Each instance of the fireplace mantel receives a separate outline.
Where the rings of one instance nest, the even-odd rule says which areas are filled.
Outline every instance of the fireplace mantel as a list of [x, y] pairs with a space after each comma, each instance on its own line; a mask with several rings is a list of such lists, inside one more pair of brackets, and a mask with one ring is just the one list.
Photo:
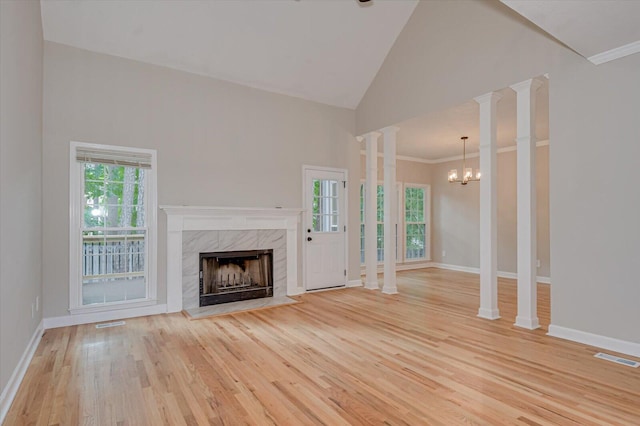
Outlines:
[[291, 296], [303, 293], [303, 288], [298, 285], [297, 272], [298, 261], [297, 256], [297, 235], [302, 209], [228, 207], [194, 206], [172, 206], [164, 205], [159, 207], [167, 214], [167, 312], [178, 312], [182, 310], [182, 231], [230, 230], [251, 230], [282, 229], [287, 231], [286, 247], [287, 263], [287, 295]]

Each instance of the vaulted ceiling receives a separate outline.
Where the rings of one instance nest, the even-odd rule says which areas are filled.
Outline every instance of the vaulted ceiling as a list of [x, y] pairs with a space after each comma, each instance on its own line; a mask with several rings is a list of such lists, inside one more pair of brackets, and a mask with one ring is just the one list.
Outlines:
[[162, 0], [114, 0], [106, 1], [84, 0], [41, 0], [44, 39], [80, 48], [209, 76], [257, 88], [351, 109], [356, 108], [392, 46], [417, 4], [417, 0], [377, 1], [361, 5], [357, 0], [324, 1], [310, 0], [267, 0], [251, 1], [229, 0]]
[[640, 1], [634, 0], [564, 0], [560, 1], [540, 0], [500, 0], [505, 4], [575, 51], [595, 64], [599, 64], [631, 54], [640, 52]]
[[[418, 0], [374, 0], [363, 4], [354, 0], [111, 0], [40, 0], [45, 40], [221, 79], [252, 87], [341, 107], [356, 109], [396, 39], [418, 4]], [[527, 0], [500, 0], [577, 52], [593, 61], [614, 59], [622, 54], [631, 54], [640, 50], [640, 1], [610, 0]], [[465, 135], [470, 136], [470, 151], [477, 151], [478, 107], [474, 101], [470, 101], [437, 113], [400, 123], [398, 154], [434, 160], [457, 155], [460, 151], [459, 137]], [[506, 88], [498, 108], [498, 144], [502, 147], [515, 144], [515, 94]], [[548, 139], [548, 85], [538, 92], [538, 120], [536, 128], [538, 139]]]

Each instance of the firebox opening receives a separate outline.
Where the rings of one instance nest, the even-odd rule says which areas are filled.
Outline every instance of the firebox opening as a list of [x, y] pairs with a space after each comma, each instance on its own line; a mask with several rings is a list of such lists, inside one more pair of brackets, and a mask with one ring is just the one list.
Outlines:
[[251, 251], [237, 251], [200, 253], [200, 306], [204, 306], [273, 296], [273, 250], [253, 250]]

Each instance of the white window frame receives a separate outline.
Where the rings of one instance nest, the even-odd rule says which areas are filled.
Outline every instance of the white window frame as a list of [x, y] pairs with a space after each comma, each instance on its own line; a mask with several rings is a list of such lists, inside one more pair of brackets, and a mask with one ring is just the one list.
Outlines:
[[[404, 217], [404, 210], [400, 209], [403, 205], [404, 195], [404, 190], [401, 182], [397, 182], [396, 185], [397, 204], [396, 209], [397, 214], [396, 215], [397, 220], [396, 225], [396, 264], [402, 262], [404, 254], [403, 234], [402, 236], [399, 231], [401, 228], [402, 220]], [[359, 224], [360, 228], [359, 249], [359, 258], [362, 259], [362, 227], [365, 223], [365, 215], [363, 215]], [[361, 179], [360, 184], [360, 190], [364, 192], [366, 199], [366, 180]], [[382, 186], [383, 188], [383, 197], [384, 195], [384, 181], [377, 181], [377, 187]], [[375, 225], [384, 225], [384, 221], [379, 221], [377, 220]], [[377, 265], [384, 265], [384, 259], [377, 262]], [[360, 263], [361, 267], [364, 266], [364, 263]], [[376, 219], [378, 213], [376, 210]]]
[[[431, 196], [430, 185], [428, 184], [404, 183], [401, 191], [402, 197], [402, 201], [400, 207], [400, 211], [402, 212], [400, 221], [402, 229], [402, 237], [401, 241], [402, 247], [402, 259], [403, 263], [409, 263], [430, 261], [431, 259], [431, 209]], [[425, 257], [421, 258], [407, 258], [406, 248], [406, 207], [405, 203], [406, 189], [408, 188], [421, 188], [425, 190], [424, 197], [425, 231]]]
[[[69, 194], [70, 198], [69, 259], [69, 313], [78, 314], [107, 311], [153, 305], [157, 303], [157, 154], [156, 150], [97, 144], [71, 141], [70, 146], [70, 187]], [[147, 298], [130, 301], [121, 301], [89, 306], [82, 304], [82, 232], [84, 205], [84, 181], [83, 164], [76, 159], [77, 148], [87, 148], [95, 150], [115, 151], [124, 154], [146, 154], [151, 156], [151, 168], [145, 170], [145, 219], [147, 230], [145, 246], [147, 251], [145, 260], [146, 276], [146, 290]]]

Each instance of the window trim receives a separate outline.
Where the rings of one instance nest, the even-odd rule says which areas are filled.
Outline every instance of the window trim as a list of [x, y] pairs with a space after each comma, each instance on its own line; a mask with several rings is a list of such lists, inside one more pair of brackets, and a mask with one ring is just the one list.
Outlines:
[[[402, 182], [397, 181], [396, 184], [396, 197], [397, 201], [396, 210], [396, 242], [396, 265], [404, 262], [404, 245], [402, 241], [403, 236], [398, 231], [403, 224], [403, 217], [401, 214], [404, 197], [404, 191]], [[363, 250], [362, 243], [363, 239], [361, 230], [359, 241], [359, 258], [363, 259]], [[360, 188], [363, 193], [366, 191], [366, 179], [360, 179]], [[361, 229], [365, 222], [365, 215], [361, 215], [359, 225]], [[383, 260], [376, 262], [379, 266], [384, 265], [384, 246], [383, 249]], [[382, 186], [384, 189], [384, 182], [379, 180], [377, 182], [377, 187]], [[375, 222], [377, 226], [384, 225], [384, 220]], [[360, 211], [362, 211], [362, 205], [359, 197]], [[376, 210], [376, 219], [378, 213]], [[363, 266], [364, 262], [359, 264]], [[378, 247], [377, 250], [381, 250]]]
[[[69, 172], [69, 285], [69, 313], [74, 314], [100, 312], [153, 305], [157, 303], [157, 173], [157, 150], [70, 141], [70, 154]], [[151, 168], [145, 170], [146, 183], [145, 194], [145, 213], [147, 233], [146, 239], [147, 253], [146, 263], [147, 271], [147, 278], [146, 282], [147, 298], [128, 301], [111, 302], [103, 304], [86, 306], [82, 304], [82, 270], [81, 266], [82, 256], [82, 225], [84, 206], [82, 202], [84, 181], [82, 163], [76, 160], [76, 152], [80, 148], [109, 151], [125, 154], [146, 154], [151, 156]]]
[[[402, 242], [403, 246], [402, 255], [402, 259], [403, 263], [411, 263], [431, 261], [431, 188], [430, 184], [403, 183], [402, 194], [402, 202], [401, 206], [403, 212], [401, 221], [402, 227]], [[406, 222], [405, 211], [406, 207], [405, 203], [406, 189], [409, 188], [421, 188], [425, 190], [424, 199], [425, 227], [425, 257], [421, 258], [414, 258], [408, 259], [406, 251]]]
[[[405, 264], [423, 263], [431, 261], [431, 185], [429, 184], [402, 182], [398, 180], [397, 185], [397, 199], [398, 203], [397, 208], [397, 252], [396, 265]], [[420, 258], [408, 259], [406, 256], [406, 238], [405, 203], [405, 190], [407, 187], [414, 188], [421, 188], [425, 189], [424, 207], [425, 211], [425, 231], [426, 235], [425, 248], [425, 258]], [[362, 259], [362, 231], [360, 231], [359, 238], [359, 258]], [[365, 179], [360, 179], [360, 190], [364, 190]], [[363, 215], [358, 219], [362, 219], [359, 223], [360, 229], [365, 222]], [[383, 185], [383, 181], [377, 181], [378, 186]], [[384, 261], [376, 263], [378, 266], [383, 265]], [[362, 268], [366, 263], [359, 263]], [[385, 222], [377, 222], [378, 225]]]

